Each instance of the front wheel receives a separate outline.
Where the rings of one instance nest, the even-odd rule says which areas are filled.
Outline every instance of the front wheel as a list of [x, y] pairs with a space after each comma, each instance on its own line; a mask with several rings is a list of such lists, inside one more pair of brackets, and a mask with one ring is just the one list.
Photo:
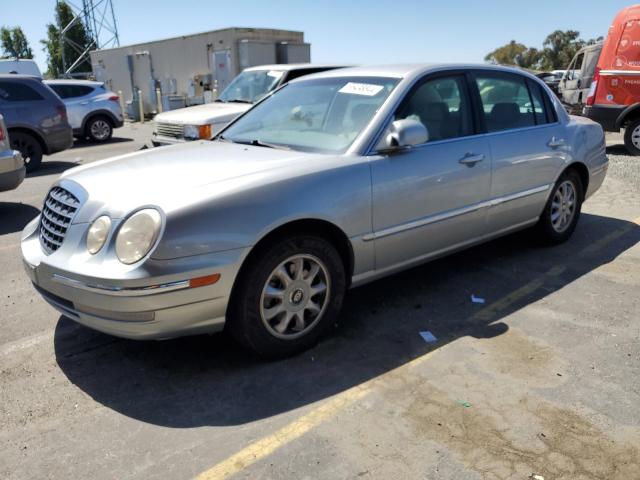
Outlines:
[[309, 348], [315, 344], [326, 329], [335, 323], [343, 302], [346, 286], [345, 268], [339, 254], [331, 244], [322, 238], [306, 236], [298, 236], [274, 244], [260, 251], [249, 263], [238, 280], [229, 309], [228, 329], [235, 339], [262, 357], [273, 358], [289, 356]]
[[545, 244], [552, 245], [563, 243], [570, 238], [577, 225], [581, 211], [582, 199], [584, 198], [582, 182], [577, 172], [573, 170], [569, 170], [561, 175], [555, 185], [548, 201], [536, 227], [540, 238]]

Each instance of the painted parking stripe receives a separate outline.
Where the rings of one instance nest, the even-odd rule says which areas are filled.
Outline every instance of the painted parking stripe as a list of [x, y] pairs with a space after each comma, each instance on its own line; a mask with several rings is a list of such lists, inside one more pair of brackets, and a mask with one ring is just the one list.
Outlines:
[[[399, 371], [416, 367], [438, 351], [434, 350], [378, 377], [370, 380], [337, 395], [319, 407], [304, 415], [273, 433], [251, 444], [197, 476], [195, 480], [219, 480], [226, 479], [273, 453], [280, 448], [302, 436], [329, 418], [336, 415], [346, 407], [363, 398], [371, 391], [375, 385], [382, 382]], [[560, 265], [551, 268], [546, 272], [519, 288], [485, 307], [471, 318], [489, 319], [497, 313], [507, 308], [543, 286], [546, 279], [560, 275], [566, 271], [567, 267]], [[606, 236], [582, 250], [578, 255], [584, 255], [593, 254], [630, 231], [640, 224], [640, 217], [632, 220], [633, 224], [628, 224]]]

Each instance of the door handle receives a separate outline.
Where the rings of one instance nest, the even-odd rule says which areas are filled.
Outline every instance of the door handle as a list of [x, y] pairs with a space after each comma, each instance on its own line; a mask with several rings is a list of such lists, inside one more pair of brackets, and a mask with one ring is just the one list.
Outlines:
[[471, 167], [475, 166], [475, 164], [484, 160], [485, 156], [484, 154], [476, 154], [469, 152], [464, 157], [459, 160], [459, 163], [466, 165], [469, 167]]
[[549, 148], [558, 148], [565, 145], [565, 143], [564, 139], [560, 139], [555, 137], [552, 137], [547, 144]]
[[83, 102], [81, 102], [80, 105], [87, 105], [90, 103], [87, 101]]

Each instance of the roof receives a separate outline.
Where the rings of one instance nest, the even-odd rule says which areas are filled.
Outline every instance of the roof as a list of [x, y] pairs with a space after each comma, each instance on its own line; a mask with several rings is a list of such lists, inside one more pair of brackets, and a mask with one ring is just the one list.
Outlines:
[[4, 73], [0, 73], [0, 79], [8, 80], [9, 79], [22, 79], [33, 80], [42, 81], [42, 78], [35, 75], [23, 74]]
[[322, 68], [333, 69], [351, 67], [348, 65], [340, 64], [324, 64], [302, 63], [294, 63], [290, 64], [272, 64], [249, 67], [243, 70], [246, 71], [257, 71], [270, 70], [287, 71], [291, 71], [299, 69], [314, 68]]
[[51, 80], [46, 80], [43, 82], [47, 84], [62, 85], [66, 84], [71, 85], [77, 85], [98, 86], [103, 85], [103, 82], [86, 80], [78, 79], [53, 79]]
[[535, 78], [523, 70], [510, 67], [486, 64], [394, 64], [388, 65], [361, 66], [327, 71], [310, 75], [294, 80], [295, 82], [310, 79], [352, 76], [373, 77], [385, 77], [402, 79], [418, 77], [428, 73], [443, 70], [462, 70], [477, 69], [523, 73]]

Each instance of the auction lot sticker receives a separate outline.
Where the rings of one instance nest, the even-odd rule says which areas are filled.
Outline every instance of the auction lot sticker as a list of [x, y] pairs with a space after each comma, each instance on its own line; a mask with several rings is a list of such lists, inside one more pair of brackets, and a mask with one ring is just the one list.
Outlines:
[[367, 96], [374, 96], [380, 92], [384, 87], [379, 85], [351, 82], [349, 82], [339, 90], [339, 93], [353, 94]]

